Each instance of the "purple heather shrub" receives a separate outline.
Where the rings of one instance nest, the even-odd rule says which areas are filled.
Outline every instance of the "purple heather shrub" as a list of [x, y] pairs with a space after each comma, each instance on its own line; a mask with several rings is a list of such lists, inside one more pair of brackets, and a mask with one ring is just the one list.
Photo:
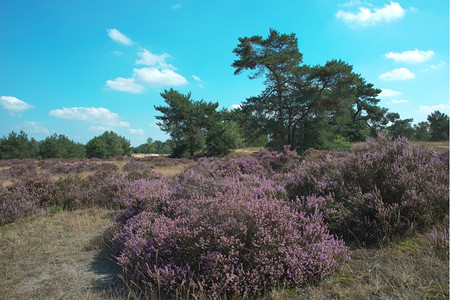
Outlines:
[[28, 173], [32, 172], [36, 172], [36, 164], [34, 159], [23, 159], [25, 160], [13, 159], [15, 160], [10, 160], [14, 162], [10, 167], [8, 171], [8, 175], [10, 179], [16, 178]]
[[448, 214], [449, 199], [448, 188], [448, 165], [443, 157], [430, 149], [408, 144], [406, 139], [393, 140], [380, 136], [375, 140], [356, 146], [353, 153], [348, 153], [344, 156], [332, 157], [328, 155], [317, 161], [305, 160], [298, 166], [277, 179], [286, 185], [289, 198], [314, 196], [328, 198], [320, 207], [324, 215], [325, 220], [332, 232], [350, 239], [356, 239], [364, 241], [389, 241], [393, 236], [405, 234], [413, 228], [419, 230], [430, 228], [434, 223], [439, 222]]
[[32, 215], [42, 215], [48, 213], [48, 208], [42, 207], [39, 199], [33, 198], [23, 186], [19, 187], [11, 188], [10, 187], [6, 188], [0, 187], [0, 225], [1, 225], [17, 221], [25, 217]]
[[134, 172], [145, 170], [152, 169], [155, 167], [147, 163], [139, 161], [135, 159], [131, 159], [123, 166], [122, 171], [125, 172], [129, 173]]
[[101, 187], [101, 192], [103, 196], [111, 201], [111, 206], [115, 208], [124, 209], [136, 205], [136, 203], [140, 203], [142, 209], [151, 210], [155, 208], [159, 201], [166, 201], [170, 194], [171, 188], [167, 181], [163, 178], [155, 179], [151, 180], [147, 179], [138, 179], [132, 180], [121, 177], [115, 177]]
[[275, 198], [274, 193], [268, 193], [264, 183], [259, 187], [247, 188], [247, 182], [234, 181], [234, 184], [226, 184], [228, 189], [213, 196], [202, 196], [186, 199], [176, 199], [166, 202], [167, 207], [161, 215], [150, 211], [143, 211], [135, 215], [128, 211], [119, 215], [116, 220], [116, 233], [113, 239], [119, 264], [123, 266], [132, 280], [158, 285], [169, 292], [184, 281], [200, 283], [205, 291], [215, 297], [222, 295], [261, 295], [264, 289], [282, 285], [289, 287], [301, 286], [310, 281], [316, 281], [333, 272], [339, 265], [341, 261], [348, 258], [348, 250], [342, 242], [329, 233], [324, 223], [320, 212], [311, 213], [298, 210], [292, 203]]

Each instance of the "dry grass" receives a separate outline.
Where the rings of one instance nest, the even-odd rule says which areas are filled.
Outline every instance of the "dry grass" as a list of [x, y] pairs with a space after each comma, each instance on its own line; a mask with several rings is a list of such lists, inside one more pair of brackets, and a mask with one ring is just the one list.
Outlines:
[[425, 239], [421, 237], [407, 239], [395, 245], [378, 249], [358, 249], [353, 251], [352, 259], [342, 267], [338, 273], [334, 276], [327, 278], [317, 286], [310, 286], [300, 291], [297, 296], [307, 299], [435, 299], [449, 299], [449, 272], [448, 259], [438, 258], [430, 249]]
[[0, 227], [0, 299], [84, 299], [88, 296], [92, 299], [103, 299], [105, 285], [114, 282], [117, 268], [102, 252], [104, 248], [101, 235], [103, 226], [111, 222], [111, 211], [95, 209], [80, 211], [62, 212], [46, 217], [34, 217]]
[[418, 145], [432, 148], [434, 150], [439, 153], [441, 153], [445, 152], [449, 150], [449, 141], [430, 142], [418, 141], [410, 141], [410, 143], [414, 145]]

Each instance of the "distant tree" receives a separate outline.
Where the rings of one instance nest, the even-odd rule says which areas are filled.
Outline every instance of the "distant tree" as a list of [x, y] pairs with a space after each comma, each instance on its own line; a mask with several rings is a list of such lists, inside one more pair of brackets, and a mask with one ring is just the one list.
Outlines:
[[89, 141], [86, 145], [86, 154], [88, 158], [94, 157], [101, 158], [106, 158], [110, 156], [108, 150], [108, 146], [105, 140], [99, 137], [95, 137]]
[[413, 139], [420, 141], [426, 141], [430, 140], [430, 136], [429, 127], [430, 127], [428, 122], [422, 121], [424, 122], [419, 122], [419, 123], [414, 125], [414, 135]]
[[91, 157], [104, 158], [115, 156], [127, 155], [131, 155], [131, 147], [130, 142], [123, 137], [118, 135], [112, 131], [106, 131], [100, 136], [95, 137], [89, 141], [86, 145], [86, 156], [90, 158]]
[[7, 137], [3, 136], [0, 140], [0, 159], [23, 158], [37, 158], [39, 153], [39, 143], [33, 138], [29, 139], [27, 134], [21, 130], [18, 134], [13, 130]]
[[441, 111], [434, 111], [434, 112], [430, 114], [427, 118], [428, 121], [430, 126], [430, 130], [431, 140], [436, 141], [450, 140], [449, 139], [449, 116], [444, 113], [439, 112]]
[[395, 138], [400, 137], [405, 137], [409, 139], [413, 138], [415, 132], [413, 126], [412, 128], [412, 124], [413, 118], [408, 118], [410, 119], [401, 119], [395, 120], [393, 124], [388, 127], [389, 134]]
[[218, 121], [218, 115], [216, 111], [218, 103], [207, 102], [203, 101], [195, 101], [191, 99], [191, 94], [184, 95], [172, 89], [166, 90], [161, 94], [168, 106], [155, 106], [155, 109], [163, 114], [160, 116], [156, 116], [158, 123], [162, 130], [170, 134], [171, 138], [175, 143], [175, 148], [172, 149], [172, 156], [177, 157], [184, 156], [187, 152], [189, 156], [193, 157], [197, 151], [201, 151], [205, 148], [207, 131]]
[[49, 136], [44, 140], [39, 143], [39, 154], [41, 158], [82, 158], [86, 157], [85, 147], [82, 143], [77, 143], [71, 140], [66, 136], [61, 134], [57, 135], [55, 132], [53, 135]]
[[137, 147], [136, 146], [133, 150], [134, 153], [143, 153], [145, 154], [156, 153], [156, 149], [152, 139], [153, 138], [149, 137], [146, 143], [142, 144]]

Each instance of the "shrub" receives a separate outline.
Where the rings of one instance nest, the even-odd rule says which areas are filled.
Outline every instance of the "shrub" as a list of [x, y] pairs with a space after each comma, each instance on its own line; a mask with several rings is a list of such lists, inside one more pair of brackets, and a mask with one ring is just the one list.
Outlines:
[[278, 286], [293, 287], [318, 280], [335, 270], [341, 260], [347, 258], [347, 249], [343, 243], [329, 234], [319, 213], [311, 214], [297, 210], [286, 201], [278, 200], [270, 195], [255, 195], [242, 183], [221, 194], [211, 197], [206, 196], [188, 200], [180, 199], [167, 202], [167, 206], [161, 215], [151, 211], [144, 211], [126, 218], [121, 214], [116, 224], [118, 232], [113, 238], [119, 263], [128, 271], [131, 278], [152, 285], [157, 285], [168, 291], [172, 291], [183, 282], [200, 283], [204, 290], [214, 297], [221, 295], [259, 295], [267, 288]]
[[[149, 207], [145, 201], [129, 201], [130, 206], [116, 216], [114, 243], [118, 260], [132, 280], [150, 285], [157, 285], [172, 292], [176, 287], [188, 282], [192, 285], [200, 284], [205, 291], [214, 297], [221, 295], [261, 295], [265, 288], [280, 286], [291, 287], [302, 285], [310, 281], [316, 281], [333, 272], [348, 253], [344, 243], [330, 234], [319, 211], [302, 207], [299, 203], [286, 201], [287, 195], [284, 186], [266, 177], [263, 165], [259, 162], [259, 158], [252, 157], [226, 160], [200, 159], [194, 167], [186, 170], [178, 177], [172, 191], [162, 195], [153, 188], [151, 193], [160, 199], [158, 207]], [[269, 169], [280, 168], [285, 157], [269, 153], [264, 155], [270, 158]], [[122, 186], [118, 190], [124, 191], [130, 187]]]
[[411, 231], [428, 229], [448, 215], [448, 160], [427, 148], [409, 145], [406, 139], [393, 140], [381, 136], [355, 148], [353, 153], [347, 153], [346, 157], [334, 158], [328, 156], [318, 161], [305, 161], [282, 178], [287, 186], [288, 194], [291, 199], [298, 197], [302, 199], [309, 196], [322, 197], [327, 200], [320, 203], [320, 208], [329, 227], [335, 233], [348, 239], [355, 239], [367, 242], [388, 241], [396, 236], [405, 234]]

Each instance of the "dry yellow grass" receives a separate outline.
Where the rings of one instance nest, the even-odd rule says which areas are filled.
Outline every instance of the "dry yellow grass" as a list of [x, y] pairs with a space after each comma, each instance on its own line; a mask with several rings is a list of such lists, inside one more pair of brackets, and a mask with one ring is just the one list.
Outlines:
[[[46, 217], [34, 217], [0, 227], [0, 298], [7, 299], [85, 299], [88, 295], [90, 299], [103, 298], [104, 289], [103, 285], [115, 281], [115, 265], [106, 257], [102, 257], [102, 226], [106, 225], [111, 222], [111, 211], [98, 209], [69, 212], [62, 212]], [[95, 291], [100, 287], [101, 294]]]
[[418, 145], [422, 146], [429, 147], [435, 150], [436, 152], [441, 153], [445, 152], [449, 150], [449, 141], [432, 142], [416, 141], [410, 141], [411, 144]]

